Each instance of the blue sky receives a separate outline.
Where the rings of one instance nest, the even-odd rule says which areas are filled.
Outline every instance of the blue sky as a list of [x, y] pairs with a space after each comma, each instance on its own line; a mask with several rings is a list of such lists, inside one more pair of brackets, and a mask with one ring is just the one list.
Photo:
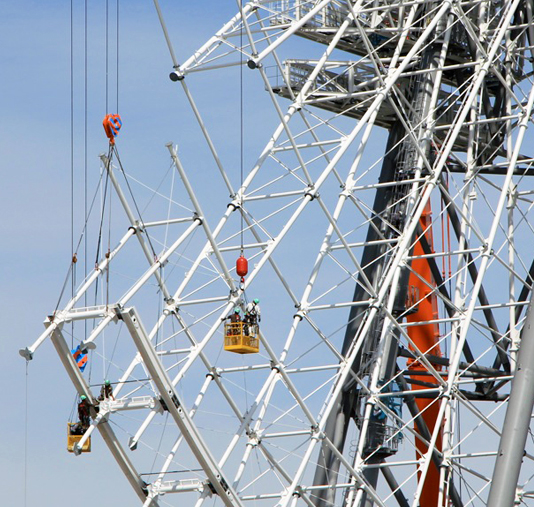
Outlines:
[[[97, 497], [100, 505], [133, 505], [138, 501], [107, 451], [76, 458], [66, 452], [66, 423], [74, 403], [73, 389], [50, 343], [43, 345], [29, 365], [27, 408], [28, 412], [27, 455], [25, 459], [26, 367], [17, 350], [32, 343], [42, 331], [44, 317], [54, 309], [68, 266], [71, 250], [70, 215], [71, 138], [70, 133], [70, 1], [23, 1], [14, 2], [0, 1], [0, 166], [2, 177], [0, 211], [2, 216], [0, 258], [0, 313], [4, 322], [0, 347], [0, 376], [7, 402], [0, 420], [0, 474], [4, 480], [3, 505], [24, 505], [25, 461], [27, 466], [27, 505], [45, 507], [75, 505], [79, 507], [94, 506]], [[121, 1], [119, 107], [124, 119], [122, 155], [125, 161], [135, 165], [132, 170], [144, 171], [157, 164], [168, 165], [168, 153], [163, 145], [170, 140], [193, 143], [194, 130], [184, 128], [184, 123], [191, 115], [176, 87], [167, 77], [172, 66], [152, 1]], [[88, 3], [88, 104], [87, 155], [89, 174], [99, 171], [98, 154], [107, 148], [101, 124], [105, 111], [105, 0]], [[204, 41], [234, 12], [235, 4], [204, 0], [197, 2], [161, 2], [178, 57], [182, 60]], [[79, 177], [84, 171], [83, 104], [84, 100], [83, 51], [83, 2], [74, 0], [74, 37], [75, 195], [75, 227], [77, 236], [83, 201]], [[115, 98], [114, 67], [110, 73], [110, 97]], [[115, 19], [110, 17], [111, 38], [115, 37]], [[117, 3], [109, 0], [112, 16]]]

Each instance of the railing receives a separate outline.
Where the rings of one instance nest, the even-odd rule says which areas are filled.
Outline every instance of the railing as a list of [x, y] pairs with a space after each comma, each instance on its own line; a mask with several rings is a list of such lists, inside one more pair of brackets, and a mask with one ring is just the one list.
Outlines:
[[[315, 79], [311, 88], [311, 94], [321, 93], [332, 94], [347, 94], [374, 89], [378, 82], [374, 69], [369, 65], [362, 62], [339, 62], [329, 67], [337, 71], [325, 69], [321, 70]], [[314, 67], [312, 63], [304, 61], [294, 60], [287, 60], [285, 63], [285, 82], [289, 84], [292, 90], [296, 92], [300, 91], [306, 82]]]
[[[367, 0], [356, 14], [358, 23], [364, 27], [373, 29], [380, 28], [385, 29], [398, 27], [399, 19], [398, 0]], [[273, 14], [271, 18], [271, 25], [284, 25], [301, 19], [308, 14], [315, 6], [317, 2], [309, 0], [281, 0], [269, 3], [269, 9]], [[347, 0], [333, 0], [327, 5], [321, 9], [308, 20], [304, 28], [338, 28], [350, 12]], [[383, 10], [377, 9], [377, 3], [382, 6]], [[367, 12], [366, 7], [370, 8]]]
[[225, 350], [242, 354], [247, 353], [254, 353], [259, 351], [259, 341], [258, 336], [259, 330], [258, 325], [247, 322], [233, 322], [225, 324], [224, 335], [224, 346]]
[[[289, 24], [294, 21], [298, 21], [312, 10], [315, 5], [315, 2], [303, 0], [281, 0], [269, 3], [270, 10], [276, 14], [271, 19], [271, 25]], [[339, 27], [349, 11], [348, 12], [347, 2], [340, 0], [333, 0], [332, 2], [319, 11], [308, 21], [307, 26], [312, 27]]]

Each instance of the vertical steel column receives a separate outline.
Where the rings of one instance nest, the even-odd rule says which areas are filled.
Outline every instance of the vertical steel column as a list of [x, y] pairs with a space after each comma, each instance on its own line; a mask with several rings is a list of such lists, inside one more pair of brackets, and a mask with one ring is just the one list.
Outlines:
[[521, 335], [521, 340], [516, 369], [509, 399], [498, 453], [492, 479], [487, 507], [511, 507], [515, 504], [516, 490], [522, 462], [526, 440], [528, 435], [534, 402], [534, 317], [533, 300], [531, 299], [527, 316]]

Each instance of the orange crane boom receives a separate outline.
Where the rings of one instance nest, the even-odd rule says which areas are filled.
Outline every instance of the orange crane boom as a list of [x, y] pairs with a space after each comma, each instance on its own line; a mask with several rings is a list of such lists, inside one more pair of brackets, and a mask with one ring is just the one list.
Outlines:
[[[437, 300], [434, 281], [428, 260], [424, 258], [414, 258], [411, 264], [412, 271], [409, 278], [408, 295], [412, 300], [408, 306], [413, 306], [413, 310], [406, 318], [407, 322], [414, 325], [408, 327], [408, 334], [410, 338], [420, 352], [436, 356], [442, 356], [439, 345], [440, 331], [436, 321], [438, 317]], [[420, 502], [421, 507], [438, 507], [440, 471], [432, 461], [428, 471], [422, 491]], [[434, 431], [440, 405], [431, 398], [424, 398], [416, 396], [416, 404], [430, 432]], [[412, 381], [437, 384], [434, 378], [427, 374], [427, 368], [417, 360], [408, 360], [409, 377]], [[432, 220], [430, 203], [428, 203], [420, 219], [420, 223], [429, 246], [433, 250]], [[422, 441], [417, 440], [416, 444], [418, 457], [427, 452], [428, 448]], [[417, 241], [414, 247], [413, 256], [418, 257], [424, 254], [421, 242]], [[440, 431], [435, 447], [441, 451], [442, 445], [442, 436]], [[412, 390], [419, 390], [426, 389], [425, 385], [412, 384]], [[434, 365], [436, 370], [441, 370], [440, 365]], [[416, 423], [415, 428], [417, 432], [421, 433]]]

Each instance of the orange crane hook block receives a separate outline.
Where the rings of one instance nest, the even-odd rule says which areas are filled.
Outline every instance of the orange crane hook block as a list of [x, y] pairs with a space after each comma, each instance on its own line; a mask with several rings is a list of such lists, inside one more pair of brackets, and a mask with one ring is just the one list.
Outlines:
[[110, 145], [114, 145], [115, 141], [115, 138], [118, 134], [120, 130], [122, 125], [122, 121], [120, 115], [116, 114], [107, 114], [103, 121], [103, 126], [107, 136], [109, 140]]

